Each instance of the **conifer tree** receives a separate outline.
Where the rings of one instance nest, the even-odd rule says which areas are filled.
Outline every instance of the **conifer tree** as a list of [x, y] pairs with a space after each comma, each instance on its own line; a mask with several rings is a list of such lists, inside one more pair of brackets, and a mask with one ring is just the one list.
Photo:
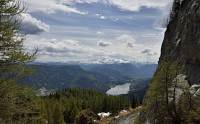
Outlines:
[[6, 124], [21, 123], [37, 123], [34, 118], [39, 114], [38, 109], [35, 102], [37, 101], [34, 96], [31, 90], [30, 93], [28, 88], [21, 87], [16, 84], [16, 79], [24, 75], [25, 70], [24, 65], [28, 62], [33, 59], [34, 54], [32, 55], [28, 54], [24, 49], [23, 45], [24, 39], [24, 35], [20, 31], [20, 13], [24, 12], [24, 8], [21, 2], [17, 0], [0, 0], [0, 123]]
[[[20, 68], [20, 67], [24, 67], [23, 66], [19, 66], [33, 59], [33, 56], [36, 54], [30, 55], [29, 53], [25, 52], [23, 45], [24, 40], [24, 36], [20, 31], [20, 14], [24, 12], [24, 8], [21, 2], [17, 0], [1, 0], [0, 3], [0, 73], [1, 71], [0, 76], [1, 80], [6, 78], [10, 79], [11, 77], [15, 77], [19, 75], [21, 71], [19, 70], [25, 70]], [[9, 71], [9, 75], [8, 73]]]

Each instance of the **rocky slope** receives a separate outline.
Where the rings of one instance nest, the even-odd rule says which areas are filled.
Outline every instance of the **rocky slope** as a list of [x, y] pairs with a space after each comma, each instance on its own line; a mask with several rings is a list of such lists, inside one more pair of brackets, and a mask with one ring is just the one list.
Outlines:
[[159, 65], [152, 81], [148, 92], [144, 101], [144, 106], [139, 118], [138, 122], [140, 123], [165, 124], [200, 124], [200, 60], [200, 4], [200, 0], [174, 0], [173, 6], [166, 32], [162, 47], [160, 60], [159, 61]]

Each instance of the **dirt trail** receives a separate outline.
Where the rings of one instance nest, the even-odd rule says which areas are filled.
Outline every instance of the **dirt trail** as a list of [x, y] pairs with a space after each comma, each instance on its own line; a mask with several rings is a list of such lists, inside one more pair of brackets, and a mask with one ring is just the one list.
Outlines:
[[123, 113], [119, 114], [119, 117], [115, 118], [117, 117], [106, 118], [102, 119], [99, 123], [98, 121], [98, 124], [134, 124], [134, 121], [137, 116], [139, 112], [142, 107], [140, 106], [134, 109], [130, 109], [130, 110], [126, 112], [121, 112]]
[[115, 120], [111, 123], [114, 124], [134, 124], [134, 120], [136, 115], [135, 113], [133, 114], [131, 114], [125, 117], [121, 118], [119, 120]]

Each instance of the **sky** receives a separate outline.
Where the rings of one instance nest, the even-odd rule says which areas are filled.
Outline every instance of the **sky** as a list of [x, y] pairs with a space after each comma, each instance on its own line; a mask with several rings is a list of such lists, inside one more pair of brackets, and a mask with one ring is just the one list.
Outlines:
[[74, 63], [130, 63], [134, 62], [141, 63], [157, 63], [160, 55], [160, 50], [164, 35], [165, 29], [165, 24], [168, 17], [172, 2], [169, 0], [22, 0], [26, 8], [26, 13], [21, 14], [22, 22], [22, 32], [26, 34], [26, 39], [24, 44], [27, 51], [31, 52], [38, 48], [38, 51], [36, 62], [51, 62]]

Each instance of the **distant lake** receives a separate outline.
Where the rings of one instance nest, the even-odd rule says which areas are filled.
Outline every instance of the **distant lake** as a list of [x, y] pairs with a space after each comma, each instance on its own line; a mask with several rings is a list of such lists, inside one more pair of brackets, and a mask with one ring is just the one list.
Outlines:
[[127, 84], [119, 85], [118, 85], [110, 89], [106, 92], [106, 94], [111, 95], [116, 95], [129, 94], [127, 93], [131, 90], [130, 89], [131, 84], [129, 83], [125, 83]]

